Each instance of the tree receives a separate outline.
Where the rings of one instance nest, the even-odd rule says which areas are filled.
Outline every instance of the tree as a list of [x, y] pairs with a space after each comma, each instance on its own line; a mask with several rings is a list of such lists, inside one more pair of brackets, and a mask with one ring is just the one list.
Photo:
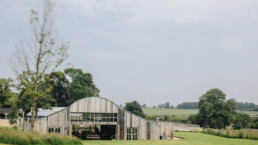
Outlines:
[[0, 78], [0, 107], [11, 107], [15, 105], [16, 105], [17, 101], [17, 94], [11, 91], [11, 87], [12, 88], [15, 86], [11, 83], [14, 81], [10, 78], [6, 79], [2, 78]]
[[193, 122], [198, 124], [203, 127], [217, 128], [222, 129], [220, 128], [224, 128], [229, 125], [232, 121], [233, 117], [236, 112], [235, 113], [236, 107], [236, 101], [232, 99], [227, 101], [226, 100], [226, 96], [221, 90], [217, 89], [212, 89], [203, 94], [199, 99], [199, 113], [196, 115], [191, 117], [191, 118]]
[[87, 97], [99, 96], [99, 94], [100, 90], [94, 84], [92, 75], [89, 73], [85, 73], [80, 69], [69, 68], [64, 70], [65, 74], [69, 76], [70, 77], [72, 81], [68, 85], [67, 89], [68, 99], [66, 104], [69, 105], [78, 100], [82, 98]]
[[168, 102], [165, 103], [165, 108], [170, 108], [170, 103]]
[[145, 114], [144, 114], [140, 104], [136, 101], [133, 101], [125, 104], [125, 108], [124, 109], [136, 115], [140, 116], [144, 118], [145, 116]]
[[11, 108], [11, 112], [9, 113], [7, 117], [8, 117], [10, 125], [11, 124], [15, 124], [17, 121], [18, 115], [17, 117], [18, 107], [17, 109], [18, 95], [10, 90], [12, 89], [11, 88], [15, 87], [13, 86], [15, 85], [11, 83], [14, 81], [10, 78], [6, 79], [2, 78], [0, 80], [0, 107], [6, 107]]
[[43, 14], [41, 16], [36, 10], [31, 10], [31, 17], [30, 22], [32, 30], [32, 38], [29, 39], [29, 41], [26, 41], [18, 47], [16, 60], [16, 64], [13, 68], [18, 76], [19, 85], [19, 89], [21, 90], [20, 98], [19, 99], [24, 109], [25, 106], [27, 110], [31, 110], [31, 130], [34, 126], [37, 108], [50, 108], [53, 100], [49, 94], [52, 88], [45, 84], [48, 79], [47, 74], [55, 69], [60, 66], [67, 57], [67, 44], [63, 43], [58, 43], [54, 35], [52, 27], [52, 5], [49, 0], [46, 0], [44, 4]]
[[52, 106], [59, 107], [67, 106], [68, 97], [67, 92], [67, 88], [69, 84], [69, 82], [66, 77], [64, 73], [60, 71], [58, 72], [52, 72], [49, 76], [49, 82], [47, 83], [53, 87], [51, 93], [52, 96], [55, 100], [54, 104], [51, 104]]
[[239, 129], [248, 127], [249, 123], [251, 123], [252, 119], [251, 118], [248, 114], [244, 113], [237, 113], [235, 116], [234, 120], [233, 121], [233, 128], [235, 129]]

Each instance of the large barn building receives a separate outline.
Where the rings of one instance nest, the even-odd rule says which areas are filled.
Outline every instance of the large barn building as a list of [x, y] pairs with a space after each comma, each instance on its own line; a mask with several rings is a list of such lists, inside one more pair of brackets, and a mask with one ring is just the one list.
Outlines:
[[[43, 133], [58, 132], [64, 135], [75, 136], [79, 137], [83, 139], [100, 139], [107, 140], [111, 139], [122, 140], [157, 140], [161, 138], [165, 138], [170, 139], [173, 135], [173, 122], [150, 121], [126, 111], [119, 107], [111, 101], [104, 98], [98, 97], [89, 97], [78, 100], [68, 107], [62, 108], [57, 108], [53, 109], [59, 111], [53, 111], [43, 113], [39, 110], [39, 114], [43, 114], [35, 121], [34, 130]], [[27, 114], [27, 120], [24, 124], [23, 130], [26, 131], [30, 130], [31, 126], [30, 121], [30, 114]]]

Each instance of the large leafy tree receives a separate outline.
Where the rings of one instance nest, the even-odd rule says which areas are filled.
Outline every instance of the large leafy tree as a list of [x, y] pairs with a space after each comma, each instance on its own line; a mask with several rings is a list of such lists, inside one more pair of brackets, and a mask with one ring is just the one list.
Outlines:
[[31, 11], [31, 17], [30, 21], [32, 33], [31, 39], [26, 40], [18, 47], [16, 61], [14, 69], [18, 76], [19, 86], [20, 91], [21, 89], [20, 99], [24, 110], [31, 110], [32, 117], [31, 118], [31, 130], [34, 126], [37, 108], [49, 108], [53, 100], [49, 94], [52, 88], [46, 84], [48, 78], [47, 75], [56, 68], [60, 66], [67, 57], [67, 45], [64, 43], [58, 43], [52, 29], [52, 6], [49, 0], [45, 0], [43, 12], [44, 13], [40, 14], [34, 10]]
[[133, 102], [126, 103], [125, 107], [123, 108], [126, 110], [136, 115], [140, 116], [144, 118], [145, 116], [145, 114], [144, 114], [140, 104], [136, 101], [131, 101]]
[[221, 90], [217, 89], [212, 89], [203, 94], [199, 99], [199, 113], [195, 116], [193, 116], [189, 119], [191, 119], [193, 123], [197, 123], [203, 127], [218, 128], [220, 129], [230, 125], [233, 119], [233, 116], [237, 113], [235, 112], [236, 108], [236, 101], [232, 99], [226, 101], [226, 96]]
[[253, 122], [252, 121], [251, 117], [247, 114], [245, 113], [237, 113], [234, 118], [233, 123], [233, 128], [235, 129], [239, 129], [248, 127], [249, 123]]
[[65, 74], [69, 76], [71, 81], [68, 85], [67, 88], [67, 92], [68, 98], [66, 101], [66, 105], [70, 105], [71, 104], [75, 101], [85, 97], [88, 97], [99, 96], [99, 94], [100, 90], [94, 84], [92, 75], [89, 73], [85, 73], [80, 69], [69, 68], [64, 70]]
[[60, 71], [58, 72], [53, 72], [49, 75], [48, 84], [52, 86], [52, 89], [51, 94], [55, 100], [53, 104], [52, 102], [52, 106], [56, 106], [54, 107], [61, 106], [66, 106], [69, 98], [67, 96], [67, 88], [69, 84], [69, 82], [66, 77], [64, 73]]
[[14, 81], [10, 78], [6, 79], [4, 78], [0, 78], [0, 107], [11, 107], [16, 105], [17, 101], [17, 94], [12, 91], [11, 88], [15, 87], [13, 86], [15, 85], [11, 83]]

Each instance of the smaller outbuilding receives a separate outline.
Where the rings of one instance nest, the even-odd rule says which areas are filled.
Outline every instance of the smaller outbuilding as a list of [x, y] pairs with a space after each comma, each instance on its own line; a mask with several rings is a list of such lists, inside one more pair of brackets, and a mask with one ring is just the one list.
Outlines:
[[0, 126], [3, 127], [9, 127], [13, 126], [22, 127], [23, 125], [23, 118], [24, 114], [22, 109], [18, 109], [17, 116], [18, 114], [17, 124], [14, 124], [12, 125], [9, 123], [8, 114], [11, 113], [12, 109], [11, 111], [11, 108], [0, 108]]

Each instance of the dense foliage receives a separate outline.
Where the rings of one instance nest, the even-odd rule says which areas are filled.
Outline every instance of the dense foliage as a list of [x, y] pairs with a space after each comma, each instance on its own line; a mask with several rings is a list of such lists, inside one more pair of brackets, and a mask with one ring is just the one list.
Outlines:
[[226, 96], [221, 90], [217, 89], [212, 89], [203, 94], [199, 99], [199, 113], [195, 115], [190, 117], [190, 120], [194, 123], [198, 124], [202, 127], [211, 128], [218, 128], [220, 129], [230, 125], [232, 122], [234, 114], [236, 114], [235, 109], [236, 111], [236, 104], [235, 100], [227, 100], [226, 102]]
[[52, 104], [52, 106], [56, 106], [61, 107], [68, 106], [77, 100], [78, 100], [85, 97], [99, 96], [99, 90], [94, 84], [92, 75], [89, 73], [84, 73], [81, 69], [69, 68], [64, 70], [64, 72], [58, 71], [60, 72], [52, 72], [49, 76], [49, 78], [48, 85], [52, 86], [51, 95], [54, 100], [55, 98], [55, 100]]
[[4, 78], [0, 78], [0, 108], [9, 107], [11, 107], [15, 105], [17, 98], [17, 94], [13, 92], [12, 92], [11, 88], [12, 88], [15, 86], [11, 83], [14, 81], [10, 78], [6, 79]]
[[247, 114], [245, 113], [238, 113], [236, 114], [235, 115], [233, 121], [233, 128], [236, 129], [240, 129], [249, 127], [249, 125], [248, 127], [249, 123], [253, 122], [252, 121], [251, 117]]
[[10, 129], [0, 128], [0, 143], [14, 144], [19, 145], [82, 145], [82, 143], [79, 139], [67, 137], [68, 136], [61, 136], [63, 135], [53, 133], [49, 134], [42, 135], [37, 132], [27, 132], [25, 133], [19, 130], [15, 129]]
[[140, 116], [144, 118], [145, 116], [145, 114], [144, 114], [140, 104], [136, 101], [131, 101], [133, 102], [126, 103], [125, 107], [123, 108], [126, 110], [136, 115]]
[[6, 79], [2, 78], [0, 78], [0, 107], [5, 108], [5, 107], [10, 108], [11, 108], [11, 112], [8, 115], [9, 123], [11, 124], [15, 124], [17, 121], [17, 115], [18, 107], [17, 109], [18, 94], [13, 92], [11, 89], [12, 88], [16, 87], [15, 86], [13, 83], [13, 80], [10, 78]]
[[198, 102], [184, 102], [184, 103], [177, 105], [177, 109], [198, 109], [199, 107], [198, 106]]
[[85, 73], [80, 69], [69, 68], [64, 70], [65, 74], [69, 76], [72, 81], [68, 84], [67, 89], [67, 93], [69, 97], [69, 99], [67, 99], [66, 105], [70, 105], [71, 104], [75, 101], [85, 97], [99, 96], [99, 94], [100, 90], [94, 84], [92, 75], [89, 73]]

